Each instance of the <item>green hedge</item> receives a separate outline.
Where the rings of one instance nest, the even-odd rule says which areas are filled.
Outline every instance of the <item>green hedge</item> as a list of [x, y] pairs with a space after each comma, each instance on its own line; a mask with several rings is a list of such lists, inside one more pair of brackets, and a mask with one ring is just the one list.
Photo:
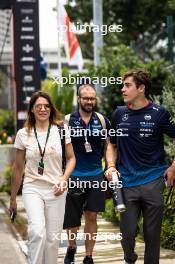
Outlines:
[[12, 171], [12, 167], [13, 166], [9, 165], [7, 166], [6, 166], [4, 174], [5, 176], [5, 180], [4, 184], [0, 187], [0, 192], [7, 192], [9, 195], [11, 192], [11, 181]]
[[[11, 187], [12, 171], [12, 165], [7, 165], [4, 172], [5, 178], [5, 180], [2, 186], [0, 186], [0, 192], [7, 192], [10, 196], [11, 192]], [[22, 192], [22, 183], [21, 186], [18, 192], [18, 194], [21, 194]]]
[[[162, 226], [161, 239], [161, 245], [166, 248], [175, 250], [175, 189], [173, 192], [172, 201], [168, 201], [170, 202], [167, 204], [165, 204], [164, 210], [164, 214]], [[168, 187], [165, 191], [165, 197], [166, 197], [169, 191], [169, 189]]]
[[13, 134], [14, 136], [14, 125], [13, 116], [12, 112], [6, 110], [0, 109], [0, 143], [3, 144], [12, 143], [13, 139], [14, 139]]
[[102, 213], [102, 217], [103, 217], [107, 220], [112, 222], [113, 224], [118, 225], [119, 223], [119, 216], [118, 212], [116, 215], [114, 208], [113, 201], [112, 199], [107, 199], [106, 202], [105, 208], [105, 212]]

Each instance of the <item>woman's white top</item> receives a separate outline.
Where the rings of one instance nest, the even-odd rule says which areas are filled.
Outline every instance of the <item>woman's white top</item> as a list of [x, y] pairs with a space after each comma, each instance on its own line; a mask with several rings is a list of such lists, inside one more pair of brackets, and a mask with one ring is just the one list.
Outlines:
[[[26, 128], [23, 128], [18, 131], [15, 140], [14, 147], [21, 150], [26, 150], [26, 161], [25, 168], [24, 183], [31, 182], [35, 180], [43, 180], [54, 184], [59, 182], [59, 178], [63, 176], [62, 167], [62, 150], [61, 141], [57, 125], [52, 125], [50, 130], [50, 134], [48, 140], [43, 160], [44, 164], [44, 171], [43, 175], [38, 174], [38, 168], [39, 162], [41, 158], [37, 142], [33, 128], [30, 134], [27, 133]], [[43, 152], [46, 140], [47, 132], [37, 132], [38, 140], [40, 145]], [[66, 126], [65, 127], [65, 143], [67, 144], [71, 143], [70, 135]]]

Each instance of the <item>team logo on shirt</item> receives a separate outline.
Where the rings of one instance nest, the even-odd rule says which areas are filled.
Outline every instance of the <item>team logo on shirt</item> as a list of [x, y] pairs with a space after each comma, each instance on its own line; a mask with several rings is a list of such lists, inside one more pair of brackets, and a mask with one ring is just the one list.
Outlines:
[[98, 124], [98, 120], [94, 120], [94, 124]]
[[78, 126], [80, 125], [80, 121], [74, 121], [74, 124]]
[[153, 107], [154, 110], [159, 111], [159, 109], [155, 107]]
[[124, 114], [122, 117], [122, 121], [124, 121], [128, 120], [128, 114]]
[[148, 121], [151, 120], [151, 115], [147, 114], [145, 114], [144, 119]]

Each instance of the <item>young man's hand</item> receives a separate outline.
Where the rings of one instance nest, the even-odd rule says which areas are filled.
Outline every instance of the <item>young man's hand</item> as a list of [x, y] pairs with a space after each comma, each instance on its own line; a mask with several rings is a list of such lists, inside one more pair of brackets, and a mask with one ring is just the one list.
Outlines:
[[166, 171], [164, 175], [167, 177], [167, 182], [168, 186], [174, 186], [175, 184], [175, 166], [173, 165], [171, 165]]
[[112, 166], [108, 168], [105, 172], [105, 176], [110, 182], [112, 179], [112, 172], [116, 172], [117, 171], [115, 167]]

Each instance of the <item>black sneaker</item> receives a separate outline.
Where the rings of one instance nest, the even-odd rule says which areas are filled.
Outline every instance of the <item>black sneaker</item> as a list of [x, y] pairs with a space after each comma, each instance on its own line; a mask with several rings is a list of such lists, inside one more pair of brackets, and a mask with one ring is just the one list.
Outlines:
[[69, 247], [68, 246], [66, 255], [64, 259], [64, 264], [74, 264], [75, 263], [74, 260], [75, 254], [76, 252], [76, 248]]
[[86, 256], [83, 261], [83, 264], [94, 264], [93, 259], [91, 256]]

